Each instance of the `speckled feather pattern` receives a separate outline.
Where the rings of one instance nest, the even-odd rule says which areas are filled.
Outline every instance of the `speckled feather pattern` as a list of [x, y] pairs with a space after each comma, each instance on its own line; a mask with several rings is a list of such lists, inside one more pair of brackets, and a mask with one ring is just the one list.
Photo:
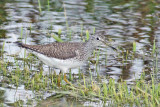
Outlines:
[[42, 45], [30, 45], [17, 42], [15, 43], [19, 46], [33, 51], [34, 52], [36, 52], [44, 55], [50, 58], [54, 58], [62, 60], [72, 59], [74, 60], [83, 61], [87, 60], [90, 56], [94, 49], [95, 48], [98, 46], [102, 45], [105, 40], [106, 40], [105, 36], [96, 34], [96, 35], [90, 37], [88, 41], [86, 42], [67, 42], [59, 43], [55, 42], [50, 44]]
[[[76, 58], [76, 57], [78, 54], [80, 58], [83, 59], [82, 57], [84, 56], [80, 54], [84, 54], [83, 50], [84, 51], [85, 51], [84, 48], [85, 43], [80, 43], [76, 42], [78, 43], [74, 42], [75, 43], [70, 42], [66, 42], [64, 43], [55, 43], [43, 45], [30, 45], [19, 43], [17, 44], [21, 47], [34, 51], [38, 53], [44, 54], [45, 55], [49, 57], [53, 57], [59, 59], [63, 59], [63, 60], [72, 58]], [[82, 51], [81, 52], [81, 53], [78, 52]]]
[[90, 37], [88, 41], [86, 42], [69, 42], [57, 43], [55, 42], [50, 44], [42, 45], [30, 45], [17, 42], [15, 43], [19, 46], [30, 50], [42, 61], [46, 64], [52, 67], [55, 67], [61, 69], [62, 72], [67, 72], [69, 68], [75, 68], [82, 65], [88, 58], [96, 47], [101, 45], [104, 44], [105, 40], [105, 36], [97, 34], [95, 35]]

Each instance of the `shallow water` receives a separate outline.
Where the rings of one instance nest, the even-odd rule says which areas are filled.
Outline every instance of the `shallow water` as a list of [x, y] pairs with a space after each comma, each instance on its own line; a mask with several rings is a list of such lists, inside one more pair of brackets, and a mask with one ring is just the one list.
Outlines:
[[[23, 62], [23, 60], [15, 60], [15, 57], [9, 56], [15, 54], [20, 51], [20, 52], [16, 58], [24, 58], [25, 51], [16, 46], [13, 42], [20, 41], [29, 44], [44, 44], [54, 42], [56, 41], [49, 35], [53, 34], [58, 35], [58, 32], [61, 28], [62, 32], [61, 37], [63, 41], [82, 41], [83, 38], [85, 38], [85, 33], [87, 29], [91, 34], [96, 28], [96, 31], [105, 31], [106, 36], [112, 39], [111, 45], [119, 50], [117, 52], [112, 49], [108, 48], [100, 47], [100, 51], [99, 62], [96, 68], [94, 63], [89, 62], [80, 67], [81, 72], [88, 76], [89, 76], [89, 72], [87, 72], [90, 67], [93, 77], [101, 76], [103, 82], [107, 82], [106, 77], [114, 78], [117, 82], [122, 79], [128, 82], [128, 84], [132, 84], [135, 80], [140, 78], [142, 71], [149, 75], [153, 70], [153, 64], [154, 60], [151, 56], [153, 47], [153, 41], [156, 40], [156, 44], [158, 55], [157, 74], [157, 81], [160, 77], [160, 74], [158, 69], [160, 64], [159, 58], [160, 40], [160, 31], [159, 23], [160, 7], [158, 4], [158, 2], [154, 3], [150, 1], [145, 1], [141, 0], [137, 1], [133, 0], [128, 1], [124, 0], [118, 0], [114, 1], [110, 0], [65, 0], [57, 1], [59, 0], [50, 0], [50, 5], [48, 5], [46, 0], [41, 0], [41, 7], [42, 11], [39, 12], [38, 0], [16, 0], [12, 1], [10, 0], [0, 1], [0, 41], [1, 55], [0, 59], [2, 62], [5, 61], [11, 63], [8, 67], [8, 72], [11, 72], [16, 69], [18, 63], [19, 68], [23, 70], [26, 63]], [[14, 103], [18, 100], [23, 100], [26, 106], [26, 99], [34, 99], [32, 105], [36, 105], [37, 101], [33, 98], [37, 98], [36, 94], [30, 90], [26, 90], [24, 84], [21, 84], [18, 88], [14, 86], [9, 86], [13, 84], [5, 84], [5, 78], [1, 70], [0, 77], [0, 81], [2, 82], [0, 86], [0, 91], [3, 93], [1, 97], [3, 101], [4, 105], [9, 106], [10, 103]], [[32, 56], [33, 60], [32, 63], [27, 64], [30, 70], [36, 71], [40, 71], [41, 64], [44, 71], [42, 75], [49, 75], [53, 69], [50, 70], [50, 68], [41, 62], [35, 57]], [[134, 40], [136, 43], [136, 56], [132, 60], [132, 49]], [[88, 106], [92, 103], [85, 102], [83, 101], [81, 102], [77, 102], [76, 106], [77, 105], [83, 104]], [[51, 95], [47, 93], [43, 95], [44, 99], [48, 98], [50, 96], [55, 94], [54, 91]], [[79, 68], [71, 70], [73, 74], [78, 74]], [[92, 58], [93, 62], [97, 60], [96, 56], [95, 58]], [[59, 69], [54, 69], [58, 75]], [[127, 59], [125, 55], [128, 50], [128, 54]], [[4, 53], [2, 53], [3, 47], [4, 43]], [[61, 101], [67, 98], [62, 97]], [[69, 103], [69, 99], [65, 102]]]

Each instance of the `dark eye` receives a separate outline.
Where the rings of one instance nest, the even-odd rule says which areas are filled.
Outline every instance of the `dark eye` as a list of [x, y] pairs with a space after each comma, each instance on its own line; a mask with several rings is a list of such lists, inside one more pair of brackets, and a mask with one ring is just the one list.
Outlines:
[[96, 39], [99, 40], [98, 36]]

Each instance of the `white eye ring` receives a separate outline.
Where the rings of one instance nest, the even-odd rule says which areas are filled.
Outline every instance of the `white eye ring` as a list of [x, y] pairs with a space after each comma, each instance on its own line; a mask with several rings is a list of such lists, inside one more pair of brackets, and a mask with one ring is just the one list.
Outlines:
[[98, 36], [96, 39], [99, 40]]

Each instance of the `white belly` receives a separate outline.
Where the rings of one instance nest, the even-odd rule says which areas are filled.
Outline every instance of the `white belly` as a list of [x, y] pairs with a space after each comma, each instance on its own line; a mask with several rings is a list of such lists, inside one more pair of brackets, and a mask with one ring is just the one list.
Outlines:
[[47, 65], [51, 67], [60, 68], [58, 69], [62, 70], [62, 72], [66, 73], [69, 68], [75, 68], [80, 66], [83, 65], [84, 62], [80, 61], [76, 61], [73, 59], [60, 60], [60, 59], [48, 57], [42, 54], [35, 52], [33, 52], [37, 57]]

